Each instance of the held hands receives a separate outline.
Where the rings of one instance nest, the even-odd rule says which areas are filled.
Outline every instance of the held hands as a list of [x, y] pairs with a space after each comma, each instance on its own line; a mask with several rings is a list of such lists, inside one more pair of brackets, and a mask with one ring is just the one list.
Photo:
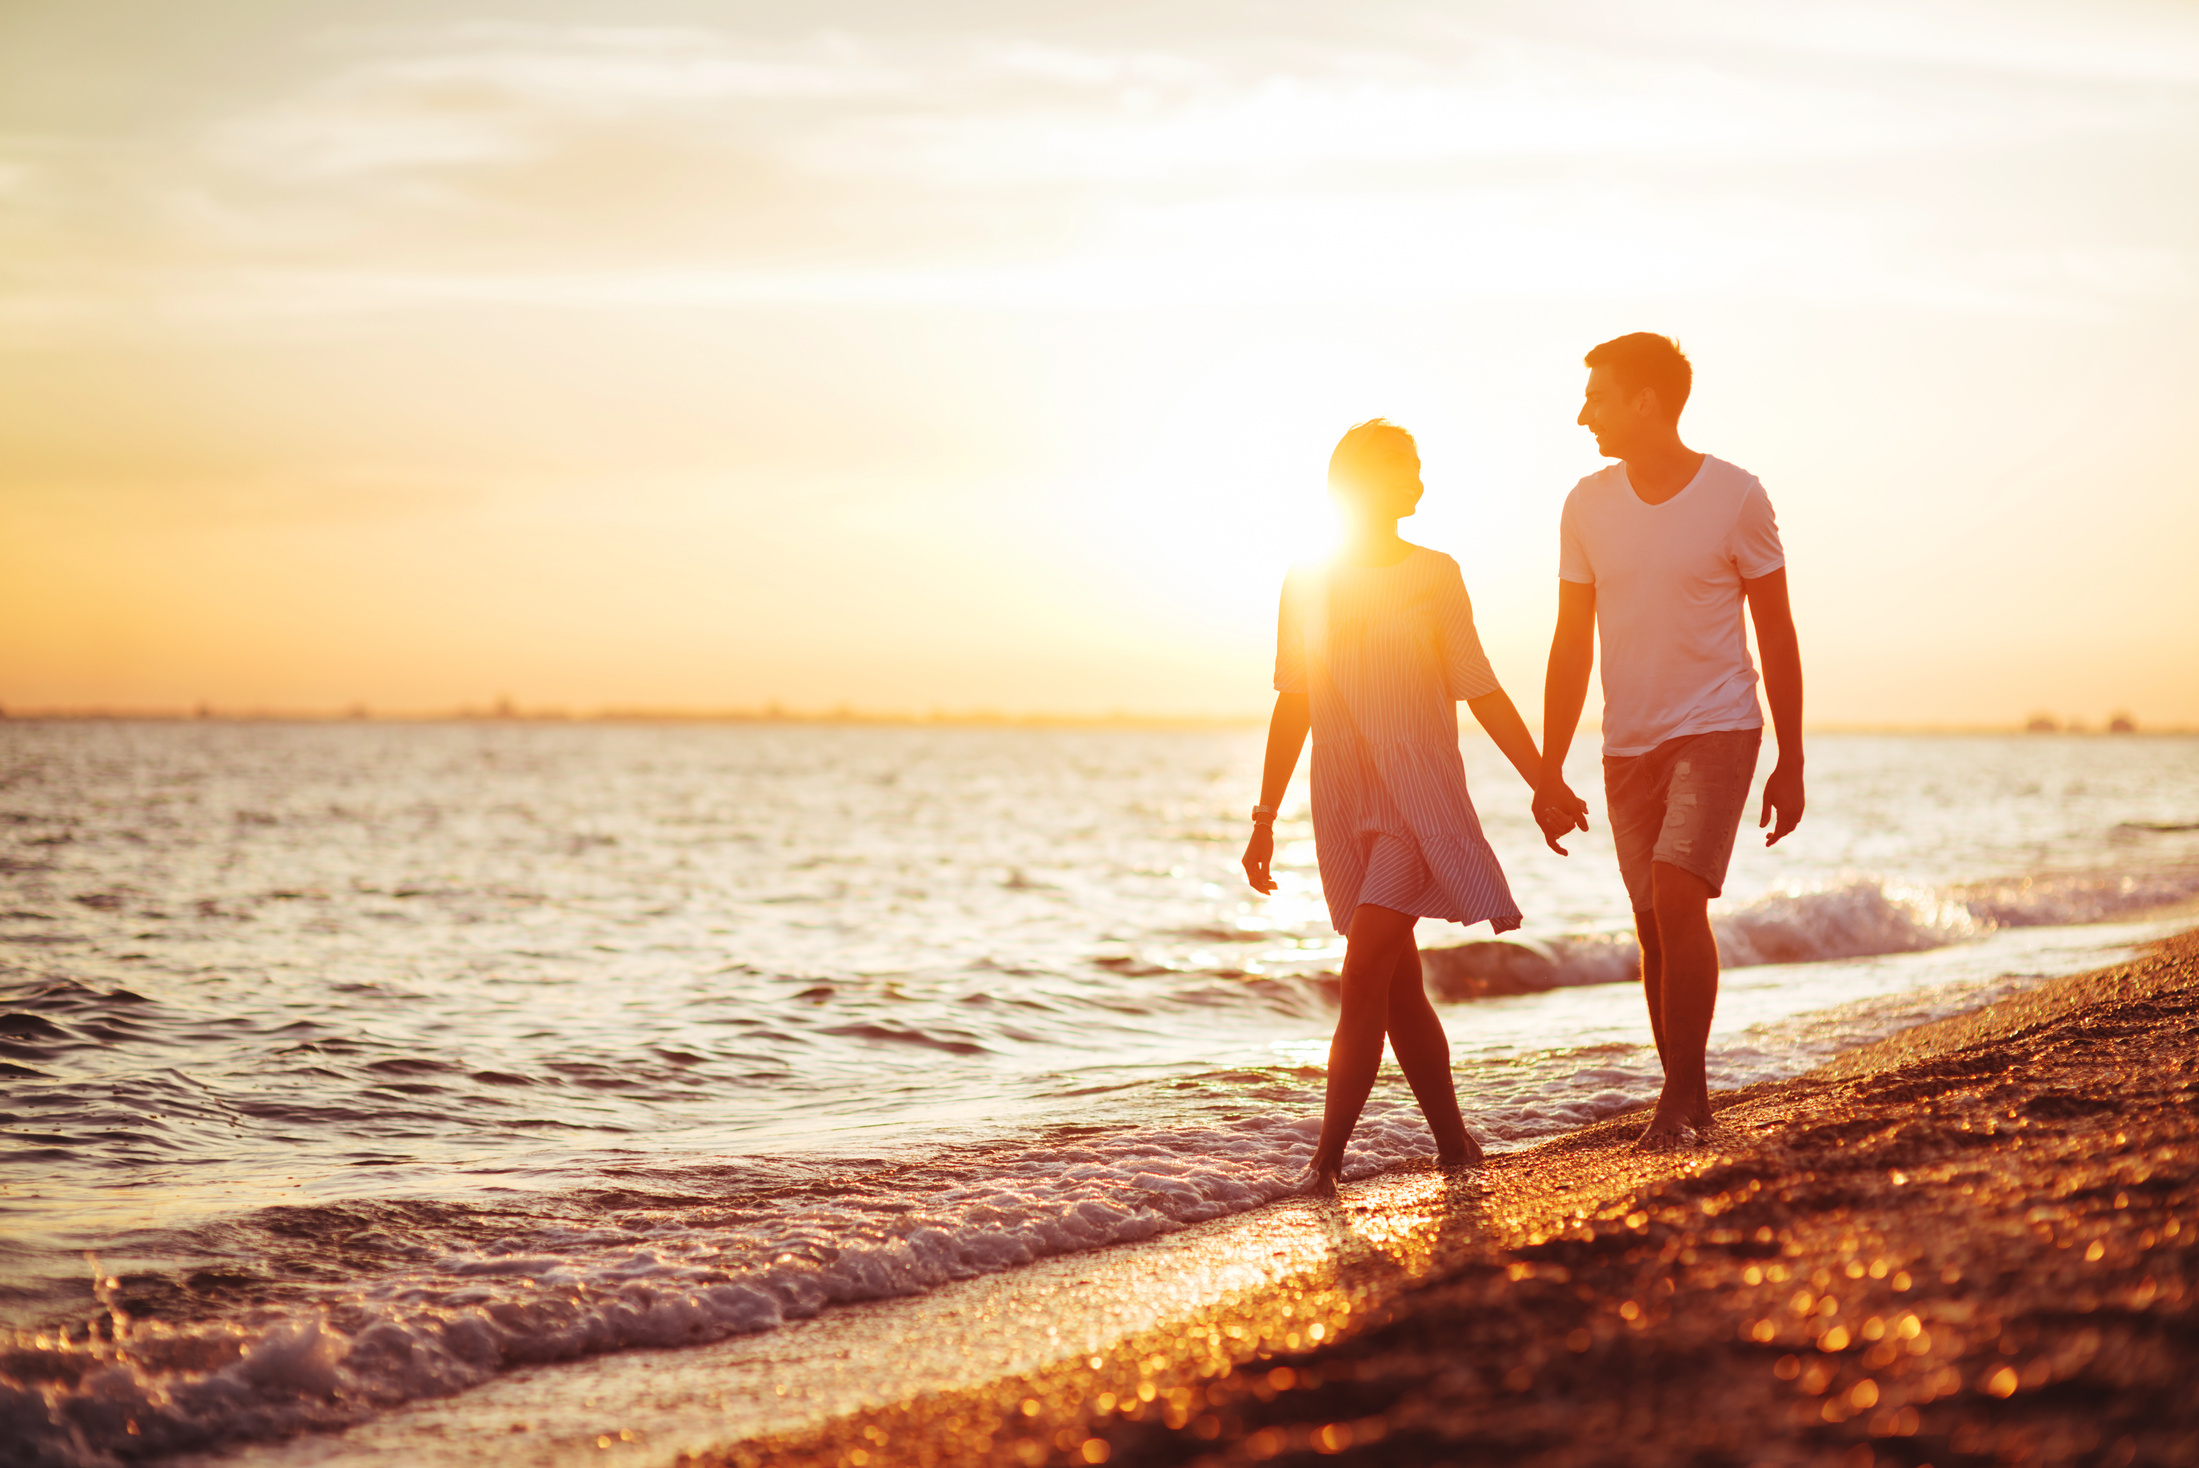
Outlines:
[[1558, 842], [1558, 838], [1576, 831], [1586, 832], [1589, 828], [1587, 802], [1571, 790], [1561, 778], [1535, 792], [1533, 813], [1548, 846], [1560, 855], [1570, 854]]
[[1272, 894], [1278, 887], [1270, 872], [1274, 846], [1272, 826], [1255, 823], [1242, 860], [1242, 864], [1250, 884], [1256, 890], [1264, 894]]
[[1773, 845], [1796, 828], [1804, 813], [1805, 802], [1803, 774], [1800, 766], [1780, 761], [1768, 778], [1764, 787], [1759, 827], [1773, 826], [1764, 843], [1768, 846]]

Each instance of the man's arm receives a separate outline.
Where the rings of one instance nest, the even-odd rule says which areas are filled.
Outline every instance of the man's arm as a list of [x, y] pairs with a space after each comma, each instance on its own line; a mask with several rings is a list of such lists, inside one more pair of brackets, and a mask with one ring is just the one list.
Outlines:
[[[1310, 702], [1307, 693], [1279, 693], [1271, 717], [1259, 804], [1272, 809], [1279, 805], [1292, 777], [1310, 727]], [[1256, 823], [1241, 862], [1251, 885], [1264, 894], [1277, 890], [1270, 869], [1273, 853], [1273, 835], [1271, 825]]]
[[[1533, 790], [1541, 778], [1541, 760], [1532, 737], [1508, 695], [1499, 687], [1490, 693], [1467, 701], [1468, 709]], [[1563, 856], [1567, 852], [1558, 845], [1551, 831], [1545, 830], [1546, 844]]]
[[1535, 816], [1550, 844], [1557, 850], [1555, 835], [1574, 830], [1588, 830], [1586, 802], [1568, 788], [1562, 769], [1584, 707], [1594, 657], [1595, 585], [1561, 579], [1558, 616], [1547, 667], [1544, 708], [1544, 737], [1541, 778], [1536, 782]]
[[1778, 759], [1765, 787], [1759, 826], [1772, 825], [1766, 845], [1775, 843], [1796, 828], [1805, 810], [1802, 719], [1803, 679], [1798, 640], [1792, 617], [1785, 567], [1742, 583], [1751, 612], [1763, 668], [1763, 680], [1778, 744]]

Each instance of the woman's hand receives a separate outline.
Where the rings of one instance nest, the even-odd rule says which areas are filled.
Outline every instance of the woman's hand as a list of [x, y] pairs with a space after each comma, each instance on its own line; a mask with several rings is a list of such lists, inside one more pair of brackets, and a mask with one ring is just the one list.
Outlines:
[[1260, 803], [1254, 810], [1255, 817], [1266, 813], [1271, 820], [1264, 822], [1257, 819], [1242, 861], [1248, 880], [1255, 890], [1267, 895], [1277, 889], [1270, 870], [1273, 853], [1272, 815], [1284, 797], [1310, 729], [1310, 702], [1307, 693], [1278, 693], [1271, 719], [1263, 766]]
[[1264, 894], [1271, 894], [1278, 888], [1270, 872], [1274, 846], [1273, 832], [1270, 825], [1256, 823], [1242, 859], [1242, 864], [1252, 888]]

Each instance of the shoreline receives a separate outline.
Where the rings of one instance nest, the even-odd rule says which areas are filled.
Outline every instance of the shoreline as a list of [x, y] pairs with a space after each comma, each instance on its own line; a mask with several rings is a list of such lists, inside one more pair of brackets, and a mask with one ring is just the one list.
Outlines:
[[[1702, 1462], [1904, 1464], [2199, 1461], [2199, 1408], [2188, 1392], [2199, 1285], [2199, 929], [2157, 943], [2133, 962], [2063, 979], [1840, 1055], [1806, 1076], [1720, 1096], [1716, 1145], [1660, 1155], [1631, 1152], [1635, 1112], [1491, 1161], [1479, 1174], [1400, 1173], [1347, 1185], [1334, 1205], [1295, 1200], [1159, 1240], [1056, 1261], [1063, 1282], [1001, 1276], [991, 1294], [1022, 1293], [1082, 1343], [1003, 1373], [965, 1356], [961, 1385], [924, 1387], [801, 1426], [762, 1426], [675, 1460], [695, 1468], [774, 1465], [1003, 1464], [1502, 1461], [1553, 1464]], [[1144, 1329], [1098, 1330], [1128, 1260], [1184, 1263], [1258, 1238], [1305, 1243], [1308, 1223], [1330, 1246], [1182, 1304], [1149, 1312]], [[1012, 1334], [1016, 1310], [990, 1319]]]

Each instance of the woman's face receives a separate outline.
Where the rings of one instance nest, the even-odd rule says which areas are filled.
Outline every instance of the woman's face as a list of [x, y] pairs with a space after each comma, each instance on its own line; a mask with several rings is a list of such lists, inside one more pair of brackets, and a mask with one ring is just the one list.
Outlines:
[[1348, 514], [1368, 520], [1392, 521], [1413, 515], [1424, 491], [1418, 454], [1407, 450], [1389, 461], [1379, 475], [1371, 475], [1359, 482], [1337, 486], [1337, 497]]

